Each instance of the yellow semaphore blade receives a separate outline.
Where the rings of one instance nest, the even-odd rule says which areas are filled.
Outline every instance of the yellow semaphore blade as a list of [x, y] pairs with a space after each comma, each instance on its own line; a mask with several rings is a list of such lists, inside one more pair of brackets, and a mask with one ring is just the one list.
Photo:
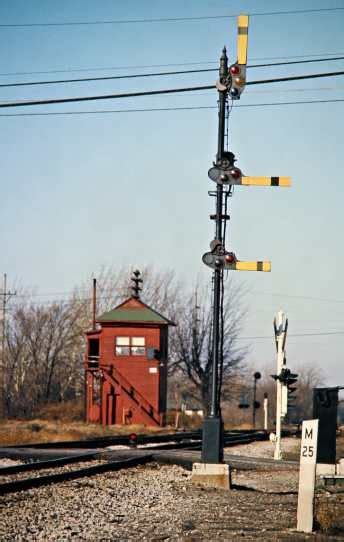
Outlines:
[[240, 271], [253, 271], [270, 272], [271, 270], [271, 262], [269, 261], [251, 261], [253, 262], [245, 261], [237, 261], [235, 264], [235, 270]]
[[241, 184], [248, 186], [269, 186], [290, 187], [291, 185], [291, 177], [259, 177], [243, 176], [241, 179]]
[[246, 65], [247, 63], [248, 36], [248, 31], [249, 17], [246, 15], [240, 15], [239, 14], [237, 24], [238, 22], [237, 51], [238, 57], [237, 61], [239, 65]]

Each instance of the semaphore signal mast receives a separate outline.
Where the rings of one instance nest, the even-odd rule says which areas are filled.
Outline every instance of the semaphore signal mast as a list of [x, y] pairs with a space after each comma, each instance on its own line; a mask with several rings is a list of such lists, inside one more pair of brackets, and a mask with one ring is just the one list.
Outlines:
[[246, 84], [246, 75], [249, 17], [241, 14], [238, 19], [237, 52], [237, 61], [229, 67], [226, 48], [224, 47], [220, 58], [219, 79], [216, 84], [218, 95], [218, 143], [216, 159], [208, 173], [209, 178], [216, 183], [216, 191], [210, 193], [216, 200], [216, 213], [210, 217], [215, 221], [215, 236], [210, 245], [210, 251], [205, 253], [202, 258], [203, 263], [212, 269], [214, 274], [212, 338], [212, 366], [211, 399], [209, 414], [204, 420], [203, 430], [202, 463], [216, 464], [223, 462], [223, 425], [220, 402], [221, 396], [221, 370], [223, 357], [222, 346], [222, 318], [223, 274], [225, 270], [271, 272], [271, 265], [270, 261], [243, 261], [238, 259], [234, 251], [226, 248], [226, 225], [229, 218], [227, 211], [227, 200], [232, 194], [232, 186], [267, 186], [286, 187], [291, 185], [290, 177], [258, 177], [246, 176], [235, 164], [235, 155], [225, 145], [225, 137], [228, 127], [228, 100], [239, 100]]

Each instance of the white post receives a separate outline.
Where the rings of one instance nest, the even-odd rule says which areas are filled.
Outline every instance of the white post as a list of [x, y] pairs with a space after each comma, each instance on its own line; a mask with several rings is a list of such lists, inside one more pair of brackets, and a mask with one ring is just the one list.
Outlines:
[[297, 520], [297, 530], [304, 532], [312, 532], [313, 526], [313, 512], [314, 494], [316, 471], [317, 450], [318, 428], [318, 420], [310, 420], [302, 422], [302, 435], [300, 457], [299, 486], [298, 497]]
[[[277, 356], [277, 376], [281, 374], [282, 369], [285, 364], [285, 354], [284, 350], [286, 329], [287, 329], [287, 321], [284, 313], [280, 310], [277, 314], [277, 316], [274, 321]], [[276, 381], [277, 387], [276, 410], [276, 434], [275, 443], [274, 460], [282, 460], [281, 439], [281, 425], [283, 413], [282, 412], [282, 383], [278, 380]]]
[[264, 411], [264, 430], [267, 431], [268, 429], [268, 395], [266, 392], [264, 395], [263, 407]]

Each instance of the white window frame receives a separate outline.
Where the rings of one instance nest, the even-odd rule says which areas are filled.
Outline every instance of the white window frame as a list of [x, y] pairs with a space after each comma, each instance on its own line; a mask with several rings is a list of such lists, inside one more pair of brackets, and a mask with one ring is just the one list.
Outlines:
[[122, 336], [115, 336], [115, 355], [121, 357], [132, 356], [137, 357], [141, 357], [146, 355], [146, 350], [145, 337], [140, 336], [140, 337], [134, 336], [136, 337]]

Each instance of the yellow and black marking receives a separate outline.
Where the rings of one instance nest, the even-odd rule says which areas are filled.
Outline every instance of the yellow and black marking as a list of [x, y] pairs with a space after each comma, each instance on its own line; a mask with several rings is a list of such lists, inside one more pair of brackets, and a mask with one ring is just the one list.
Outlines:
[[247, 63], [248, 36], [248, 31], [249, 17], [246, 15], [238, 15], [238, 25], [237, 48], [238, 59], [237, 61], [239, 65], [246, 65]]
[[291, 177], [259, 177], [243, 176], [240, 183], [241, 185], [250, 186], [270, 186], [287, 187], [291, 186]]
[[269, 261], [238, 261], [233, 265], [232, 269], [234, 270], [241, 271], [254, 271], [267, 272], [271, 272], [271, 262]]

